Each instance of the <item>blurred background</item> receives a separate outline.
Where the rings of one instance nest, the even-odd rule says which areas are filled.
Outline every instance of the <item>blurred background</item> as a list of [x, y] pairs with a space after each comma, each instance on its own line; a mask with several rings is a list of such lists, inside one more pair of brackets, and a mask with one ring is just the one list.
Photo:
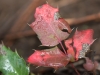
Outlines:
[[[54, 7], [59, 7], [59, 12], [61, 16], [62, 17], [66, 19], [71, 27], [72, 28], [78, 27], [79, 31], [80, 30], [91, 28], [94, 30], [94, 39], [97, 38], [97, 39], [91, 47], [91, 49], [95, 51], [94, 59], [100, 61], [100, 0], [4, 0], [0, 0], [0, 41], [3, 41], [6, 46], [11, 48], [13, 50], [17, 49], [18, 52], [20, 56], [22, 56], [26, 61], [28, 57], [28, 56], [33, 53], [33, 49], [37, 48], [41, 44], [39, 40], [34, 32], [28, 25], [29, 24], [30, 24], [35, 20], [34, 16], [35, 10], [36, 7], [41, 5], [45, 3], [48, 1], [49, 4]], [[71, 67], [67, 66], [67, 68], [60, 69], [55, 73], [54, 74], [54, 69], [50, 68], [44, 68], [42, 67], [35, 69], [36, 68], [32, 66], [31, 71], [37, 75], [76, 75], [76, 72]], [[82, 64], [80, 60], [79, 63], [76, 67], [81, 74], [82, 75], [91, 75], [91, 72], [88, 72], [83, 69], [81, 64]], [[98, 75], [99, 75], [99, 71], [98, 70]]]

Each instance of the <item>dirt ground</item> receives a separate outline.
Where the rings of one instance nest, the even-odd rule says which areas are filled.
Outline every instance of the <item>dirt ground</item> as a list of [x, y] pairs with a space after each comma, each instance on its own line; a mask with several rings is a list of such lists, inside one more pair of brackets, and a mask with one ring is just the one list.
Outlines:
[[[60, 11], [59, 10], [61, 17], [69, 19], [72, 18], [79, 18], [90, 15], [99, 13], [100, 11], [100, 0], [48, 0], [48, 3], [54, 7], [58, 6]], [[0, 0], [0, 40], [4, 40], [5, 37], [18, 20], [21, 15], [23, 15], [23, 14], [25, 10], [30, 4], [30, 3], [34, 1], [31, 0]], [[7, 45], [5, 46], [11, 46], [9, 47], [13, 50], [17, 49], [20, 56], [24, 57], [25, 61], [27, 59], [29, 55], [33, 53], [32, 49], [34, 49], [38, 47], [41, 44], [39, 40], [36, 35], [29, 35], [31, 36], [21, 37], [23, 38], [14, 39], [12, 44], [6, 42], [11, 41], [9, 40], [3, 42]], [[91, 50], [94, 50], [95, 52], [94, 58], [100, 62], [100, 30], [100, 19], [98, 19], [98, 20], [94, 22], [94, 21], [89, 22], [81, 24], [75, 26], [71, 26], [71, 28], [79, 27], [77, 28], [80, 30], [91, 28], [94, 30], [94, 39], [98, 38], [97, 39], [91, 47]], [[36, 68], [32, 66], [31, 71], [37, 75], [77, 75], [74, 69], [69, 65], [65, 68], [63, 68], [56, 71], [56, 73], [54, 73], [54, 69], [50, 68], [45, 68], [41, 67], [37, 69], [34, 69]], [[82, 64], [84, 62], [81, 62], [82, 60], [79, 61], [74, 64], [78, 64], [77, 63], [79, 64], [75, 66], [81, 75], [93, 75], [93, 73], [91, 72], [87, 72], [87, 71], [83, 69]], [[32, 23], [34, 20], [33, 13], [34, 15], [35, 10], [34, 10], [27, 20], [27, 23], [25, 21], [25, 25], [27, 25], [22, 31], [31, 30], [31, 29], [27, 24], [28, 23]], [[100, 72], [98, 69], [96, 72], [96, 75], [99, 75], [100, 73]], [[23, 20], [23, 19], [24, 18], [20, 19]], [[11, 33], [13, 33], [12, 31]]]

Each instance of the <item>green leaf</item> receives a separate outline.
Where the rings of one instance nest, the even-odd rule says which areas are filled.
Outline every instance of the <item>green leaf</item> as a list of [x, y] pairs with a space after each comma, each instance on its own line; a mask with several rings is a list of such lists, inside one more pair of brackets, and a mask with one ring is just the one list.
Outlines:
[[0, 70], [3, 74], [4, 75], [28, 75], [29, 73], [29, 67], [27, 66], [26, 65], [25, 61], [19, 56], [17, 52], [13, 52], [9, 49], [4, 46], [1, 46], [0, 44]]

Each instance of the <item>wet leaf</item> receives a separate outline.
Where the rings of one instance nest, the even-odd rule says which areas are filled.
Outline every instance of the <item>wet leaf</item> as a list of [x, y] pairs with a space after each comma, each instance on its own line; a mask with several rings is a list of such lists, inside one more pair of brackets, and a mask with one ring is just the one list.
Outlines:
[[3, 74], [4, 75], [28, 75], [29, 73], [29, 67], [27, 66], [26, 65], [25, 61], [19, 56], [17, 52], [13, 52], [9, 49], [4, 46], [1, 46], [0, 44], [0, 70]]

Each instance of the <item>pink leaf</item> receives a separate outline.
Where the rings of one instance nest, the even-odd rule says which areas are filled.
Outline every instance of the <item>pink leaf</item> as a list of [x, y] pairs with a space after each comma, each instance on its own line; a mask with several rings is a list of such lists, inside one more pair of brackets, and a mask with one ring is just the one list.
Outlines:
[[[75, 35], [73, 37], [74, 45], [73, 45], [76, 49], [76, 59], [80, 58], [79, 57], [80, 51], [85, 49], [83, 49], [83, 44], [87, 44], [88, 46], [92, 44], [93, 40], [93, 30], [92, 29], [88, 29], [86, 30], [80, 31], [76, 31]], [[86, 47], [85, 46], [85, 48], [86, 48]]]
[[37, 50], [28, 58], [28, 62], [35, 65], [40, 66], [49, 67], [53, 67], [55, 69], [59, 69], [57, 68], [63, 67], [67, 65], [69, 61], [69, 58], [64, 54], [56, 47], [54, 48], [49, 49], [38, 51]]
[[[68, 34], [72, 31], [71, 30], [67, 22], [63, 19], [58, 19], [60, 18], [58, 14], [58, 9], [56, 8], [54, 8], [47, 4], [42, 5], [44, 6], [38, 7], [36, 9], [35, 15], [34, 15], [36, 19], [31, 25], [32, 29], [35, 31], [38, 36], [38, 37], [40, 40], [42, 44], [42, 45], [49, 46], [54, 46], [58, 44], [59, 42], [60, 44], [60, 41], [65, 39], [70, 35]], [[69, 33], [61, 31], [64, 29], [68, 30]]]
[[[91, 29], [86, 29], [88, 30], [76, 31], [73, 37], [72, 38], [65, 41], [66, 47], [68, 47], [68, 51], [67, 51], [69, 55], [70, 53], [73, 57], [75, 52], [74, 50], [76, 50], [76, 53], [74, 59], [75, 57], [77, 61], [79, 57], [80, 58], [83, 57], [81, 58], [85, 57], [85, 53], [88, 51], [90, 46], [93, 42], [93, 30]], [[73, 45], [74, 46], [70, 45], [72, 42], [70, 41], [73, 41]]]
[[72, 39], [69, 39], [65, 41], [65, 44], [68, 49], [67, 51], [68, 57], [69, 57], [71, 62], [74, 62], [75, 60], [75, 54], [73, 46], [70, 44], [72, 43]]

